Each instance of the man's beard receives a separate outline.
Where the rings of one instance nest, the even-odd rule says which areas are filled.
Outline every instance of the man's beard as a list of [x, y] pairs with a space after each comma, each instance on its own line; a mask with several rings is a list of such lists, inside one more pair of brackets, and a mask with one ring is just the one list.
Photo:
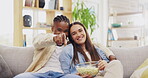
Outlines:
[[65, 44], [63, 43], [61, 44], [55, 44], [58, 46], [63, 46]]

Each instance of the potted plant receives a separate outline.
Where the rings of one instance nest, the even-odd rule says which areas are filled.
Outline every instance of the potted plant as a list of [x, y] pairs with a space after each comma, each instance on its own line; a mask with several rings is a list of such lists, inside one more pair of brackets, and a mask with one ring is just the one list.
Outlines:
[[92, 7], [90, 8], [87, 7], [83, 1], [81, 3], [79, 0], [74, 4], [75, 6], [72, 13], [73, 21], [78, 21], [84, 24], [87, 29], [90, 29], [90, 33], [91, 35], [93, 31], [94, 31], [96, 23], [96, 18], [95, 13], [96, 12], [92, 11]]

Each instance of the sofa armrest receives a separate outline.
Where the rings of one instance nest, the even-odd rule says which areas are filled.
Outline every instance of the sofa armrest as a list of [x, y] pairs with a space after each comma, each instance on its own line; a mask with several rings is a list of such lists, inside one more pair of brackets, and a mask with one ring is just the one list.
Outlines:
[[135, 70], [144, 62], [144, 60], [148, 58], [148, 46], [141, 46], [143, 47], [128, 48], [123, 48], [111, 47], [110, 50], [113, 51], [113, 52], [117, 58], [119, 60], [120, 60], [123, 65], [124, 71], [124, 78], [130, 78], [130, 76], [133, 72]]
[[33, 56], [34, 48], [32, 47], [13, 47], [2, 45], [0, 45], [0, 53], [8, 65], [13, 74], [16, 75], [25, 71], [30, 64], [31, 64]]
[[5, 61], [1, 55], [0, 56], [0, 78], [12, 78], [13, 76], [13, 75], [10, 69]]

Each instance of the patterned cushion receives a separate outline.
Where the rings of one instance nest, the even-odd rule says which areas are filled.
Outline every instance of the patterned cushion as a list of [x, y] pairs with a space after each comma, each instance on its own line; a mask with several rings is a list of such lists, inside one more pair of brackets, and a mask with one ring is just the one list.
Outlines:
[[143, 64], [142, 64], [137, 68], [138, 69], [134, 71], [130, 78], [147, 78], [148, 76], [148, 59], [146, 59]]

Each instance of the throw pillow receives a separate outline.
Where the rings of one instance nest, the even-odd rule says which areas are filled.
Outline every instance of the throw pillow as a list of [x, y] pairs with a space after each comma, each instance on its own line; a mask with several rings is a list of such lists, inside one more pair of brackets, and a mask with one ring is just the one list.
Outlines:
[[13, 75], [7, 64], [4, 60], [2, 56], [0, 54], [0, 78], [12, 78], [13, 76]]
[[135, 70], [133, 74], [132, 74], [130, 78], [148, 78], [148, 59], [146, 59], [143, 64], [140, 65], [137, 69], [138, 70]]

